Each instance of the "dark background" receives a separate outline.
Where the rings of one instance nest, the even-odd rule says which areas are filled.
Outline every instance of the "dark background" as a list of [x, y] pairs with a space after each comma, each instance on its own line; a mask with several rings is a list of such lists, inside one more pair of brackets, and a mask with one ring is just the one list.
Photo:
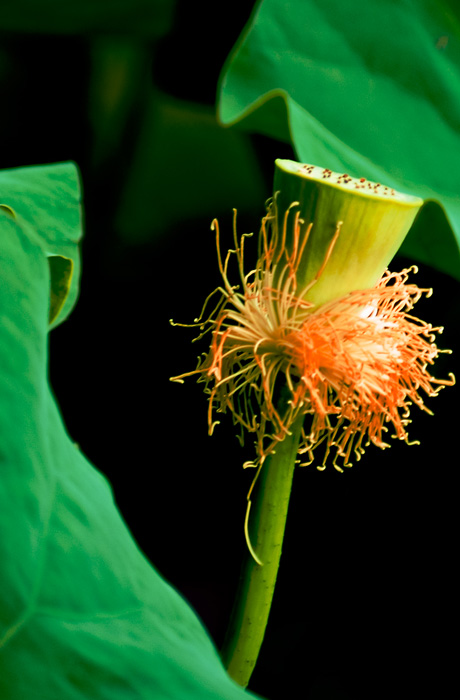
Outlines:
[[[243, 528], [247, 492], [253, 475], [240, 467], [252, 454], [251, 440], [241, 449], [225, 416], [212, 438], [207, 436], [206, 399], [192, 378], [183, 385], [169, 383], [169, 377], [195, 368], [196, 356], [207, 348], [190, 344], [194, 331], [169, 326], [169, 318], [188, 323], [197, 315], [206, 296], [218, 283], [211, 220], [218, 215], [226, 244], [231, 245], [231, 207], [239, 208], [239, 231], [256, 231], [270, 193], [274, 159], [295, 157], [289, 145], [219, 127], [215, 119], [216, 86], [223, 63], [250, 14], [251, 3], [234, 3], [224, 18], [219, 4], [181, 1], [143, 33], [137, 22], [105, 32], [103, 21], [72, 32], [67, 27], [40, 26], [40, 33], [13, 24], [0, 31], [1, 168], [73, 160], [80, 166], [84, 189], [86, 230], [82, 248], [83, 268], [80, 299], [70, 318], [50, 335], [50, 377], [71, 436], [111, 481], [118, 506], [142, 550], [166, 578], [191, 602], [216, 642], [221, 644], [245, 547]], [[296, 472], [280, 573], [267, 636], [250, 688], [271, 700], [295, 697], [311, 700], [414, 696], [421, 691], [447, 694], [455, 655], [449, 638], [454, 631], [457, 539], [457, 388], [427, 403], [436, 412], [433, 418], [414, 409], [411, 439], [421, 439], [421, 447], [396, 443], [385, 453], [370, 447], [361, 462], [341, 475], [331, 467], [321, 474], [312, 467]], [[446, 328], [439, 345], [457, 349], [459, 283], [429, 268], [421, 268], [416, 283], [436, 289], [433, 298], [419, 302], [418, 315]], [[458, 355], [442, 355], [434, 373], [443, 378], [458, 366]], [[391, 267], [395, 270], [413, 261], [396, 258]]]

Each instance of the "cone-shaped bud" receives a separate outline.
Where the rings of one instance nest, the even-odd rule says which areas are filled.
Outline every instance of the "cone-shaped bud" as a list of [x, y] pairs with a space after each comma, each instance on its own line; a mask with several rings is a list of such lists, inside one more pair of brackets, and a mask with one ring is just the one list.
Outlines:
[[[308, 243], [305, 247], [297, 272], [297, 283], [299, 291], [306, 288], [321, 273], [317, 281], [309, 287], [305, 297], [317, 306], [354, 290], [372, 288], [380, 278], [400, 246], [411, 226], [423, 202], [420, 198], [398, 192], [391, 188], [362, 178], [358, 179], [316, 166], [278, 159], [276, 163], [274, 182], [274, 197], [278, 233], [277, 240], [279, 245], [284, 245], [290, 253], [297, 244], [295, 237], [295, 216], [300, 224], [300, 240], [304, 239], [303, 232], [311, 225]], [[324, 268], [324, 263], [329, 251], [330, 255]]]

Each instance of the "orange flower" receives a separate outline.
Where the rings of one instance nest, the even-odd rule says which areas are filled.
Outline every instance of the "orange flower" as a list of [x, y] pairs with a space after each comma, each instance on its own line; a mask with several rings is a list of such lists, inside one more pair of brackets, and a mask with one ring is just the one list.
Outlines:
[[[435, 335], [443, 330], [413, 317], [410, 311], [423, 294], [430, 295], [431, 291], [407, 282], [409, 274], [415, 267], [396, 273], [385, 272], [374, 288], [354, 291], [319, 306], [308, 300], [308, 293], [322, 276], [339, 237], [343, 222], [339, 222], [316, 276], [303, 289], [299, 288], [297, 273], [312, 230], [312, 224], [303, 231], [296, 202], [285, 212], [283, 229], [279, 235], [275, 205], [272, 201], [263, 220], [259, 237], [259, 257], [255, 270], [249, 273], [244, 272], [244, 235], [238, 239], [234, 214], [234, 247], [223, 260], [221, 253], [218, 221], [214, 220], [219, 266], [224, 285], [209, 296], [201, 315], [194, 325], [201, 327], [198, 339], [210, 331], [212, 335], [210, 350], [194, 371], [171, 378], [176, 382], [196, 373], [209, 397], [209, 434], [216, 426], [215, 413], [231, 412], [234, 423], [241, 427], [241, 440], [246, 432], [255, 434], [257, 458], [251, 465], [260, 464], [289, 433], [294, 422], [301, 416], [305, 417], [299, 454], [310, 464], [318, 447], [322, 445], [319, 469], [324, 469], [331, 451], [333, 467], [351, 466], [352, 457], [359, 459], [370, 442], [381, 448], [388, 448], [387, 433], [410, 444], [407, 431], [411, 403], [429, 413], [422, 395], [435, 396], [443, 386], [454, 384], [453, 374], [446, 380], [435, 379], [428, 370], [440, 352], [435, 343]], [[228, 278], [228, 266], [233, 255], [238, 262], [240, 286], [233, 286]], [[215, 292], [221, 297], [214, 310], [203, 320], [205, 310]], [[293, 213], [292, 231], [286, 231]]]

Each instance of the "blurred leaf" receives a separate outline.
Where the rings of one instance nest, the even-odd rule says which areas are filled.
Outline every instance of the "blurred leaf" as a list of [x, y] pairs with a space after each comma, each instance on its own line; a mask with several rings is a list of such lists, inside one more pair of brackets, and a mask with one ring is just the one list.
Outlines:
[[169, 228], [202, 217], [211, 218], [230, 211], [236, 205], [240, 211], [254, 206], [254, 202], [263, 202], [267, 195], [258, 162], [247, 135], [223, 129], [217, 122], [213, 108], [176, 99], [157, 91], [152, 91], [131, 169], [126, 175], [126, 182], [118, 210], [116, 226], [120, 236], [130, 242], [147, 240], [154, 234], [165, 234]]
[[[1, 173], [0, 183], [6, 207], [0, 210], [1, 247], [0, 260], [0, 559], [2, 568], [0, 607], [0, 697], [4, 700], [31, 698], [38, 700], [116, 700], [137, 698], [186, 700], [237, 699], [248, 696], [228, 678], [213, 645], [195, 614], [148, 562], [137, 547], [116, 508], [110, 486], [104, 477], [88, 462], [68, 436], [47, 381], [47, 352], [50, 305], [50, 278], [65, 279], [68, 266], [62, 259], [78, 261], [77, 244], [81, 233], [78, 178], [74, 165], [68, 164]], [[49, 264], [49, 253], [59, 258]]]
[[133, 143], [137, 136], [137, 126], [147, 103], [151, 82], [152, 50], [149, 42], [139, 41], [138, 37], [122, 35], [103, 35], [93, 38], [90, 46], [91, 66], [89, 77], [87, 110], [93, 137], [92, 166], [98, 166], [107, 161], [118, 164], [122, 157], [121, 148]]
[[24, 33], [69, 34], [93, 33], [108, 34], [113, 33], [134, 34], [148, 38], [155, 38], [164, 34], [169, 28], [176, 0], [83, 0], [62, 2], [62, 0], [2, 0], [0, 20], [0, 30]]
[[[229, 60], [221, 79], [219, 114], [221, 121], [228, 126], [243, 121], [246, 128], [283, 140], [292, 140], [299, 160], [379, 181], [403, 191], [436, 201], [444, 208], [457, 240], [444, 220], [440, 229], [431, 229], [432, 212], [426, 218], [423, 209], [417, 237], [410, 235], [402, 249], [404, 253], [460, 278], [460, 199], [458, 195], [460, 184], [460, 26], [458, 11], [452, 12], [453, 3], [428, 0], [358, 0], [351, 4], [337, 0], [262, 0]], [[441, 210], [434, 218], [445, 219]]]

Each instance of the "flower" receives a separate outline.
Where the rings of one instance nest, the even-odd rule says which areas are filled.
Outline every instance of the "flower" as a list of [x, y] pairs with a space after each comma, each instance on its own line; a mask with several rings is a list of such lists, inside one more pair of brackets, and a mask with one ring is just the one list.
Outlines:
[[[444, 380], [435, 379], [428, 370], [440, 352], [434, 339], [443, 330], [412, 316], [412, 308], [423, 294], [430, 295], [432, 291], [408, 282], [409, 274], [416, 271], [415, 266], [398, 273], [385, 271], [372, 287], [352, 289], [336, 298], [327, 286], [329, 297], [321, 290], [319, 303], [314, 292], [325, 278], [343, 232], [344, 222], [338, 219], [314, 273], [305, 274], [305, 259], [310, 248], [315, 222], [305, 223], [298, 200], [292, 203], [280, 214], [277, 196], [268, 205], [259, 233], [259, 256], [255, 269], [246, 274], [244, 267], [245, 234], [238, 238], [234, 211], [234, 248], [222, 258], [218, 221], [213, 220], [222, 286], [207, 298], [201, 316], [192, 324], [201, 327], [198, 339], [211, 332], [210, 351], [200, 360], [196, 370], [172, 378], [175, 382], [196, 374], [209, 397], [208, 423], [210, 435], [218, 422], [214, 414], [230, 412], [243, 440], [245, 432], [255, 434], [257, 458], [246, 466], [260, 466], [290, 432], [294, 422], [304, 417], [299, 453], [302, 463], [311, 464], [320, 445], [321, 455], [317, 468], [324, 469], [329, 458], [337, 470], [351, 466], [353, 457], [358, 460], [369, 443], [381, 448], [388, 448], [387, 433], [410, 444], [407, 428], [412, 403], [430, 414], [422, 394], [435, 397], [441, 388], [454, 383], [453, 374]], [[236, 257], [240, 279], [239, 287], [231, 284], [228, 270], [232, 257]], [[206, 308], [216, 292], [220, 295], [217, 305], [204, 319]]]

